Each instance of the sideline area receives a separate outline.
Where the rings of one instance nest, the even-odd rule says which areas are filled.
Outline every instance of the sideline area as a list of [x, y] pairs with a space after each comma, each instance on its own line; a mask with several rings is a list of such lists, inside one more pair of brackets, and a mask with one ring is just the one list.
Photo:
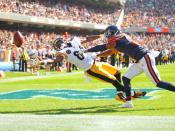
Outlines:
[[63, 76], [61, 77], [68, 76], [77, 74], [81, 74], [83, 72], [81, 71], [77, 72], [67, 73], [60, 73], [62, 74], [57, 73], [48, 75], [34, 76], [30, 76], [16, 77], [1, 79], [0, 78], [0, 83], [6, 83], [19, 81], [32, 80], [46, 78], [59, 77]]

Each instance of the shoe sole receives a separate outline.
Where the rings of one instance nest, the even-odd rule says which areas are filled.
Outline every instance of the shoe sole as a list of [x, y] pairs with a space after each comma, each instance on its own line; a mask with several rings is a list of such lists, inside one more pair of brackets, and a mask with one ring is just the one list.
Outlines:
[[121, 108], [135, 108], [133, 106], [131, 107], [132, 106], [127, 107], [119, 106]]
[[125, 102], [127, 101], [122, 99], [121, 99], [117, 96], [114, 98], [119, 101], [124, 103]]
[[126, 105], [122, 105], [118, 107], [123, 108], [134, 108], [134, 106], [132, 105], [124, 106]]

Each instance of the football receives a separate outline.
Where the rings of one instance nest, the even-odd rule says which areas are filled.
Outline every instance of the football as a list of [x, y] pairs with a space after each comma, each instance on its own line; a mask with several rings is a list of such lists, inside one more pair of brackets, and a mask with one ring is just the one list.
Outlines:
[[21, 46], [24, 42], [24, 37], [21, 32], [17, 31], [15, 32], [13, 38], [14, 36], [13, 41], [13, 45], [14, 43], [17, 47], [21, 47]]

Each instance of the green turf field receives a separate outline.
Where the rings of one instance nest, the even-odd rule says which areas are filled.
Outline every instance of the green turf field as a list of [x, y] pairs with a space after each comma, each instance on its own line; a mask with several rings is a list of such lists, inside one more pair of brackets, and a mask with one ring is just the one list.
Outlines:
[[[175, 93], [170, 92], [168, 91], [162, 90], [152, 94], [156, 99], [137, 99], [133, 100], [135, 107], [132, 109], [122, 109], [118, 107], [121, 103], [113, 99], [66, 99], [54, 97], [43, 96], [43, 95], [35, 97], [24, 99], [0, 99], [0, 113], [20, 113], [43, 114], [85, 114], [108, 115], [136, 115], [159, 116], [175, 116]], [[45, 76], [33, 76], [28, 73], [5, 73], [6, 77], [0, 80], [0, 94], [26, 90], [40, 90], [45, 91], [58, 89], [59, 90], [76, 90], [97, 91], [105, 89], [113, 89], [112, 85], [93, 79], [90, 83], [85, 82], [84, 77], [82, 71], [75, 71], [72, 73], [64, 73], [66, 72], [60, 73], [61, 72], [56, 73], [54, 72], [49, 75]], [[168, 81], [175, 84], [175, 63], [170, 65], [158, 66], [161, 76], [162, 80]], [[133, 88], [156, 88], [146, 76], [143, 74], [133, 79], [132, 84]], [[18, 97], [21, 94], [15, 95], [14, 93], [14, 97]], [[122, 73], [126, 72], [123, 68]], [[29, 94], [27, 93], [26, 95], [30, 95], [30, 91]]]

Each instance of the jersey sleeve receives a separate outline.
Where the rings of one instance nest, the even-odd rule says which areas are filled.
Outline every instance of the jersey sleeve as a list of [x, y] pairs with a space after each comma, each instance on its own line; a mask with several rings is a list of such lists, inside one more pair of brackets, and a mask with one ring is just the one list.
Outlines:
[[103, 51], [107, 49], [106, 44], [102, 44], [104, 45], [98, 45], [89, 49], [87, 49], [87, 52], [96, 52]]

